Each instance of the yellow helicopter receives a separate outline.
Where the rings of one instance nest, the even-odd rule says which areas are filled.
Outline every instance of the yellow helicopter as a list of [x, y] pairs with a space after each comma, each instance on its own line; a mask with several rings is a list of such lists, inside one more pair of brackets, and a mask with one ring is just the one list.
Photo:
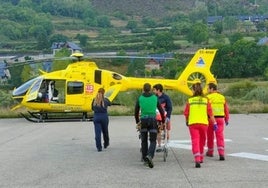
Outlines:
[[127, 77], [112, 71], [101, 69], [92, 61], [87, 61], [81, 60], [84, 54], [80, 53], [75, 53], [71, 55], [75, 57], [80, 61], [68, 65], [66, 69], [47, 73], [48, 72], [41, 71], [42, 75], [28, 81], [17, 88], [15, 88], [12, 94], [14, 99], [20, 103], [11, 110], [14, 110], [20, 107], [25, 107], [32, 111], [28, 111], [31, 117], [22, 114], [27, 120], [35, 122], [62, 121], [57, 118], [50, 118], [47, 114], [58, 113], [82, 113], [80, 120], [85, 121], [89, 120], [87, 113], [92, 111], [91, 104], [99, 88], [103, 87], [106, 91], [105, 96], [111, 101], [113, 101], [119, 92], [126, 91], [132, 89], [141, 89], [145, 83], [149, 83], [152, 85], [159, 83], [161, 83], [166, 90], [176, 90], [188, 95], [192, 95], [191, 86], [198, 78], [204, 87], [204, 92], [206, 92], [208, 83], [212, 82], [216, 83], [216, 80], [210, 70], [214, 58], [217, 51], [216, 49], [199, 49], [192, 58], [178, 79], [141, 78], [131, 77]]

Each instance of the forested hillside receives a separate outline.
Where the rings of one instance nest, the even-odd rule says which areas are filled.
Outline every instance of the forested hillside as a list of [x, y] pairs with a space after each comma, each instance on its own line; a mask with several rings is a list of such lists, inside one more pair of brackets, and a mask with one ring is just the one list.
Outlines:
[[150, 17], [156, 19], [160, 19], [169, 16], [178, 14], [180, 12], [184, 12], [182, 13], [188, 14], [191, 9], [195, 6], [195, 0], [187, 0], [189, 1], [181, 0], [176, 1], [172, 0], [145, 0], [147, 1], [141, 0], [123, 0], [119, 1], [115, 0], [108, 1], [110, 0], [92, 0], [92, 6], [94, 7], [101, 12], [105, 12], [112, 15], [117, 12], [120, 12], [126, 15], [131, 16], [146, 17]]
[[[16, 67], [11, 60], [1, 62], [0, 88], [11, 89], [38, 75], [43, 62], [31, 59], [30, 55], [52, 53], [52, 43], [70, 41], [79, 45], [85, 53], [89, 52], [112, 51], [124, 56], [128, 51], [134, 51], [139, 55], [172, 53], [176, 59], [164, 62], [159, 70], [145, 71], [145, 62], [142, 58], [134, 61], [119, 59], [97, 61], [99, 67], [115, 71], [128, 76], [145, 77], [156, 77], [175, 78], [181, 73], [192, 54], [198, 48], [216, 48], [218, 51], [211, 68], [214, 75], [217, 79], [250, 78], [261, 80], [268, 80], [268, 44], [268, 39], [259, 45], [260, 39], [266, 39], [268, 28], [268, 5], [267, 0], [80, 0], [76, 1], [68, 0], [0, 0], [0, 54], [4, 56], [8, 55], [21, 56], [26, 60], [35, 61], [34, 66], [16, 62]], [[245, 89], [252, 88], [247, 83], [234, 89], [230, 96], [237, 96], [236, 103], [243, 96], [243, 100], [250, 100], [257, 96], [267, 104], [268, 92], [266, 87], [251, 92]], [[52, 71], [62, 68], [65, 62], [58, 63], [53, 62]], [[55, 55], [66, 57], [70, 51], [65, 48]], [[7, 76], [5, 71], [7, 67], [11, 76]], [[2, 102], [9, 102], [4, 97]], [[241, 95], [236, 94], [245, 90]]]
[[[71, 41], [77, 43], [85, 52], [104, 51], [112, 51], [122, 55], [131, 50], [143, 55], [148, 53], [185, 52], [193, 52], [198, 48], [219, 48], [212, 70], [218, 78], [250, 77], [261, 76], [268, 78], [268, 70], [267, 48], [258, 46], [257, 42], [268, 34], [268, 17], [262, 20], [268, 11], [268, 5], [266, 0], [223, 0], [219, 1], [213, 0], [140, 0], [81, 0], [77, 1], [65, 0], [48, 0], [44, 1], [38, 0], [0, 0], [1, 5], [0, 10], [1, 23], [0, 32], [0, 53], [18, 55], [52, 53], [51, 46], [53, 42], [60, 42]], [[168, 69], [170, 71], [152, 71], [150, 76], [161, 76], [171, 78], [177, 75], [184, 65], [182, 63], [180, 68]], [[175, 65], [188, 61], [181, 55]], [[18, 83], [33, 76], [26, 71], [27, 77], [18, 79]], [[217, 16], [215, 22], [208, 22], [208, 16]], [[131, 67], [128, 74], [133, 75], [137, 67]], [[15, 67], [10, 73], [17, 76]], [[252, 20], [255, 15], [259, 15], [258, 20]], [[144, 70], [142, 69], [140, 76], [144, 76]], [[238, 16], [245, 15], [241, 20]]]
[[92, 5], [98, 10], [111, 14], [118, 11], [131, 16], [147, 16], [157, 18], [162, 18], [180, 13], [186, 14], [190, 14], [197, 10], [201, 11], [206, 11], [208, 16], [211, 16], [216, 14], [222, 16], [241, 15], [264, 14], [268, 13], [268, 5], [266, 0], [145, 0], [147, 1], [141, 0], [92, 0]]
[[[250, 32], [254, 30], [253, 26], [244, 25], [240, 26], [235, 23], [230, 16], [241, 15], [262, 15], [268, 13], [268, 5], [266, 0], [202, 0], [132, 0], [81, 0], [77, 1], [63, 0], [48, 0], [44, 1], [38, 0], [0, 0], [1, 5], [0, 10], [1, 23], [0, 32], [0, 53], [6, 53], [45, 52], [50, 50], [52, 42], [69, 40], [77, 42], [86, 50], [131, 49], [139, 49], [144, 46], [144, 41], [148, 41], [153, 44], [153, 37], [159, 30], [164, 31], [168, 30], [175, 37], [199, 44], [207, 40], [207, 36], [195, 39], [191, 39], [197, 34], [186, 35], [193, 26], [191, 25], [198, 23], [198, 27], [202, 29], [204, 26], [199, 23], [207, 25], [207, 16], [221, 16], [226, 17], [224, 25], [216, 24], [211, 31], [215, 30], [216, 32], [221, 33], [225, 31], [232, 32], [243, 29], [249, 28]], [[182, 45], [186, 46], [189, 45], [182, 40], [167, 49], [174, 48], [178, 49]], [[266, 29], [266, 26], [260, 25], [260, 29]], [[145, 45], [147, 49], [153, 47]]]

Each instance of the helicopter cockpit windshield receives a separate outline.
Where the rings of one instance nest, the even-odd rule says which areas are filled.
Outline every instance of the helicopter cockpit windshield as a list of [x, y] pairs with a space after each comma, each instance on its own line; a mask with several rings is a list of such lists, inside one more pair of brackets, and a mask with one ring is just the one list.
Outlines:
[[35, 78], [30, 80], [20, 86], [14, 90], [12, 94], [14, 96], [12, 97], [24, 96], [32, 85], [38, 80], [41, 80], [42, 82], [43, 78], [41, 77], [37, 77]]
[[27, 98], [27, 99], [25, 100], [30, 101], [37, 99], [38, 97], [40, 87], [43, 87], [43, 91], [42, 95], [43, 93], [45, 98], [46, 97], [47, 89], [46, 82], [42, 80], [44, 79], [41, 76], [39, 80], [38, 78], [35, 83], [34, 81], [34, 83], [30, 89], [28, 93]]

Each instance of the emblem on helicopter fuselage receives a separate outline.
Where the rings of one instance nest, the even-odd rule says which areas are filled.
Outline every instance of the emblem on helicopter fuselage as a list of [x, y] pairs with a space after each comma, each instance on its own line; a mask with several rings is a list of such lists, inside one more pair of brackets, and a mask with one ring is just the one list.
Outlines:
[[205, 66], [205, 62], [204, 62], [203, 58], [200, 57], [196, 63], [196, 66], [201, 67]]

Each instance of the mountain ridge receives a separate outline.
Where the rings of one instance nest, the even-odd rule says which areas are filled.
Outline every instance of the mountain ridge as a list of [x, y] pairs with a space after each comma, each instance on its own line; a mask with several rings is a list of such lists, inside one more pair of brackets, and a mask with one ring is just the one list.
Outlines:
[[195, 1], [195, 0], [182, 1], [166, 0], [145, 0], [147, 1], [141, 0], [125, 0], [121, 1], [115, 0], [92, 0], [92, 6], [96, 8], [97, 10], [111, 14], [117, 11], [124, 13], [131, 16], [131, 15], [142, 16], [148, 16], [148, 17], [152, 16], [155, 18], [160, 18], [177, 13], [181, 11], [184, 12], [188, 10], [188, 12], [193, 5], [194, 5]]

